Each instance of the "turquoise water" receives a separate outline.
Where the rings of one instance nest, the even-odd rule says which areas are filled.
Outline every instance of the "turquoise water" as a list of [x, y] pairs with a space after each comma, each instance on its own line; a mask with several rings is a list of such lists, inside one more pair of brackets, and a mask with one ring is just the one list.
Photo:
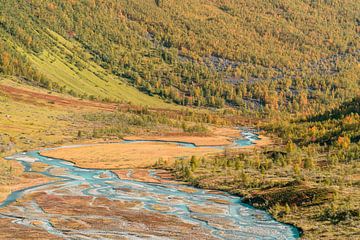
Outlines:
[[[132, 201], [139, 201], [143, 203], [143, 209], [163, 214], [168, 214], [176, 216], [184, 221], [199, 225], [203, 228], [211, 232], [213, 236], [219, 239], [293, 239], [299, 238], [299, 232], [295, 227], [275, 221], [268, 213], [254, 208], [241, 202], [241, 198], [227, 194], [215, 194], [209, 191], [190, 187], [194, 193], [188, 193], [181, 190], [179, 184], [161, 183], [150, 183], [121, 179], [115, 174], [108, 170], [96, 170], [79, 168], [67, 161], [45, 157], [40, 155], [38, 151], [34, 151], [14, 155], [7, 159], [16, 160], [22, 163], [25, 167], [26, 171], [32, 172], [32, 164], [35, 162], [41, 162], [51, 166], [41, 173], [47, 176], [54, 177], [59, 180], [45, 184], [28, 188], [12, 193], [0, 206], [0, 208], [7, 206], [26, 194], [44, 189], [51, 190], [51, 186], [60, 186], [64, 189], [75, 189], [78, 194], [82, 196], [104, 197], [115, 200]], [[235, 141], [234, 144], [240, 147], [250, 145], [258, 136], [253, 133], [244, 133], [245, 139]], [[193, 206], [221, 209], [221, 213], [199, 213], [191, 211]], [[42, 225], [44, 229], [53, 234], [64, 237], [64, 234], [51, 227], [49, 221]], [[153, 208], [153, 205], [164, 206], [170, 210], [164, 211], [159, 211]], [[185, 147], [197, 147], [192, 144], [184, 143], [173, 143]], [[226, 200], [228, 204], [215, 203], [214, 200]], [[29, 212], [26, 216], [30, 219], [37, 218]], [[117, 188], [128, 189], [132, 191], [117, 191]], [[156, 173], [150, 169], [149, 174], [154, 177]], [[132, 141], [123, 143], [124, 144], [131, 144]], [[63, 169], [56, 173], [55, 169]], [[131, 175], [131, 170], [127, 173]], [[84, 185], [89, 186], [84, 189]]]

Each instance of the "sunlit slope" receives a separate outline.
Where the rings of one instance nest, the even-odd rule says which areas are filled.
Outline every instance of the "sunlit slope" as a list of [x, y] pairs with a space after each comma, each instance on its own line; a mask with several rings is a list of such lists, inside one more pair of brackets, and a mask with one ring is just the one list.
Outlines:
[[23, 49], [18, 45], [13, 44], [10, 40], [7, 40], [16, 50], [24, 55], [35, 69], [46, 78], [47, 82], [44, 84], [55, 86], [63, 92], [78, 97], [103, 101], [127, 102], [136, 105], [173, 108], [175, 105], [168, 104], [158, 97], [148, 95], [131, 86], [122, 79], [106, 71], [92, 60], [90, 54], [86, 52], [80, 44], [75, 41], [68, 41], [56, 33], [48, 29], [43, 32], [44, 36], [48, 36], [48, 41], [52, 42], [52, 47], [37, 54], [32, 53]]
[[[74, 96], [97, 98], [101, 100], [124, 99], [144, 103], [153, 101], [122, 85], [118, 81], [131, 85], [145, 94], [152, 96], [156, 95], [180, 105], [214, 107], [235, 106], [245, 111], [254, 110], [301, 112], [321, 112], [329, 106], [334, 106], [359, 94], [358, 80], [360, 47], [359, 42], [360, 21], [358, 16], [360, 1], [316, 1], [214, 0], [210, 1], [196, 0], [177, 1], [173, 0], [90, 1], [36, 0], [8, 0], [0, 2], [0, 73], [26, 77], [32, 82], [42, 82], [42, 86], [51, 90], [60, 89]], [[31, 61], [48, 79], [43, 79], [33, 72], [17, 53], [21, 51], [11, 51], [3, 39], [23, 49], [24, 56], [31, 55]], [[49, 87], [49, 82], [55, 83]]]

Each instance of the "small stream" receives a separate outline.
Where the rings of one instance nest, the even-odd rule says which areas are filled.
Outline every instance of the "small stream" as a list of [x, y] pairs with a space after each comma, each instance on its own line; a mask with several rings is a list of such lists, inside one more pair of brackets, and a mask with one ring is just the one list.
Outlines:
[[[168, 183], [152, 183], [121, 179], [110, 170], [97, 170], [80, 168], [67, 161], [41, 156], [37, 150], [30, 152], [22, 153], [6, 158], [10, 160], [15, 160], [22, 163], [26, 172], [37, 172], [32, 169], [32, 164], [36, 162], [46, 163], [48, 167], [41, 174], [55, 178], [55, 181], [17, 191], [10, 194], [6, 200], [0, 204], [0, 209], [10, 206], [25, 195], [34, 192], [46, 190], [46, 194], [59, 194], [51, 189], [69, 189], [80, 196], [105, 197], [112, 200], [133, 201], [138, 201], [142, 203], [142, 209], [162, 214], [175, 216], [188, 223], [199, 225], [217, 239], [299, 239], [299, 231], [295, 227], [275, 221], [269, 214], [241, 202], [241, 198], [224, 193], [219, 194], [206, 190], [185, 186], [192, 191], [182, 191], [183, 185]], [[24, 217], [17, 219], [13, 216], [13, 222], [31, 227], [31, 220], [35, 219], [42, 222], [41, 227], [50, 233], [66, 239], [83, 239], [79, 237], [70, 236], [54, 228], [46, 217], [39, 217], [40, 209], [28, 211]], [[259, 137], [253, 132], [243, 132], [243, 139], [235, 140], [233, 144], [239, 147], [251, 145]], [[215, 212], [202, 212], [191, 210], [197, 207], [222, 210]], [[196, 147], [193, 143], [173, 142], [181, 147]], [[131, 236], [131, 233], [121, 232], [118, 237]], [[155, 171], [149, 170], [149, 176], [157, 177]], [[120, 144], [129, 144], [142, 141], [125, 141]], [[117, 191], [118, 188], [130, 190], [128, 191]], [[162, 210], [154, 207], [161, 206]], [[128, 175], [133, 174], [130, 169]], [[39, 212], [32, 216], [33, 212]]]

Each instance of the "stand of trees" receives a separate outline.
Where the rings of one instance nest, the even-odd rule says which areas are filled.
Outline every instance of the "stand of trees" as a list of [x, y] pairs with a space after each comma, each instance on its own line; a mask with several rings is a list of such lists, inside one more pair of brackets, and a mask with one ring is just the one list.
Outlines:
[[193, 157], [189, 159], [176, 161], [172, 168], [178, 178], [207, 189], [214, 189], [226, 191], [243, 196], [244, 201], [257, 207], [266, 209], [277, 219], [285, 222], [294, 224], [304, 230], [304, 238], [308, 239], [329, 238], [336, 238], [343, 239], [350, 238], [356, 234], [360, 219], [359, 179], [360, 165], [360, 98], [354, 98], [353, 100], [343, 103], [339, 107], [327, 112], [304, 118], [289, 120], [283, 119], [261, 124], [267, 131], [278, 136], [283, 140], [283, 144], [276, 144], [276, 146], [257, 148], [253, 152], [234, 149], [225, 149], [223, 153], [215, 156], [207, 156], [206, 159]]
[[[31, 66], [24, 56], [28, 54], [38, 54], [44, 51], [55, 51], [52, 47], [54, 40], [48, 35], [48, 28], [69, 40], [80, 43], [80, 49], [74, 49], [75, 54], [71, 57], [86, 60], [82, 51], [86, 51], [92, 55], [90, 61], [96, 62], [110, 73], [127, 80], [140, 90], [152, 95], [157, 95], [181, 105], [214, 107], [235, 106], [244, 109], [253, 109], [269, 111], [318, 112], [359, 94], [359, 60], [360, 48], [358, 38], [359, 28], [358, 15], [360, 4], [355, 1], [344, 2], [334, 1], [329, 2], [285, 1], [278, 3], [259, 0], [253, 1], [217, 1], [207, 4], [197, 1], [100, 1], [96, 0], [80, 1], [44, 1], [26, 0], [18, 1], [10, 0], [1, 2], [0, 32], [3, 38], [2, 46], [7, 46], [2, 50], [1, 73], [20, 75], [41, 83], [46, 87], [52, 87], [50, 80], [45, 80]], [[26, 51], [15, 58], [17, 45]]]

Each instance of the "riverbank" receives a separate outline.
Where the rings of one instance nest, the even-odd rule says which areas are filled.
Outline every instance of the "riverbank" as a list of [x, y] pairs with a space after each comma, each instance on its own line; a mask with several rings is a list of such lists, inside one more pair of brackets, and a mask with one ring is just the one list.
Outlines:
[[[6, 160], [0, 157], [0, 165], [2, 166], [0, 169], [0, 203], [4, 201], [8, 197], [10, 193], [22, 189], [42, 184], [47, 183], [53, 180], [53, 179], [37, 173], [26, 173], [24, 170], [24, 166], [19, 163], [20, 162]], [[40, 164], [35, 164], [33, 168], [40, 168], [45, 167]]]

